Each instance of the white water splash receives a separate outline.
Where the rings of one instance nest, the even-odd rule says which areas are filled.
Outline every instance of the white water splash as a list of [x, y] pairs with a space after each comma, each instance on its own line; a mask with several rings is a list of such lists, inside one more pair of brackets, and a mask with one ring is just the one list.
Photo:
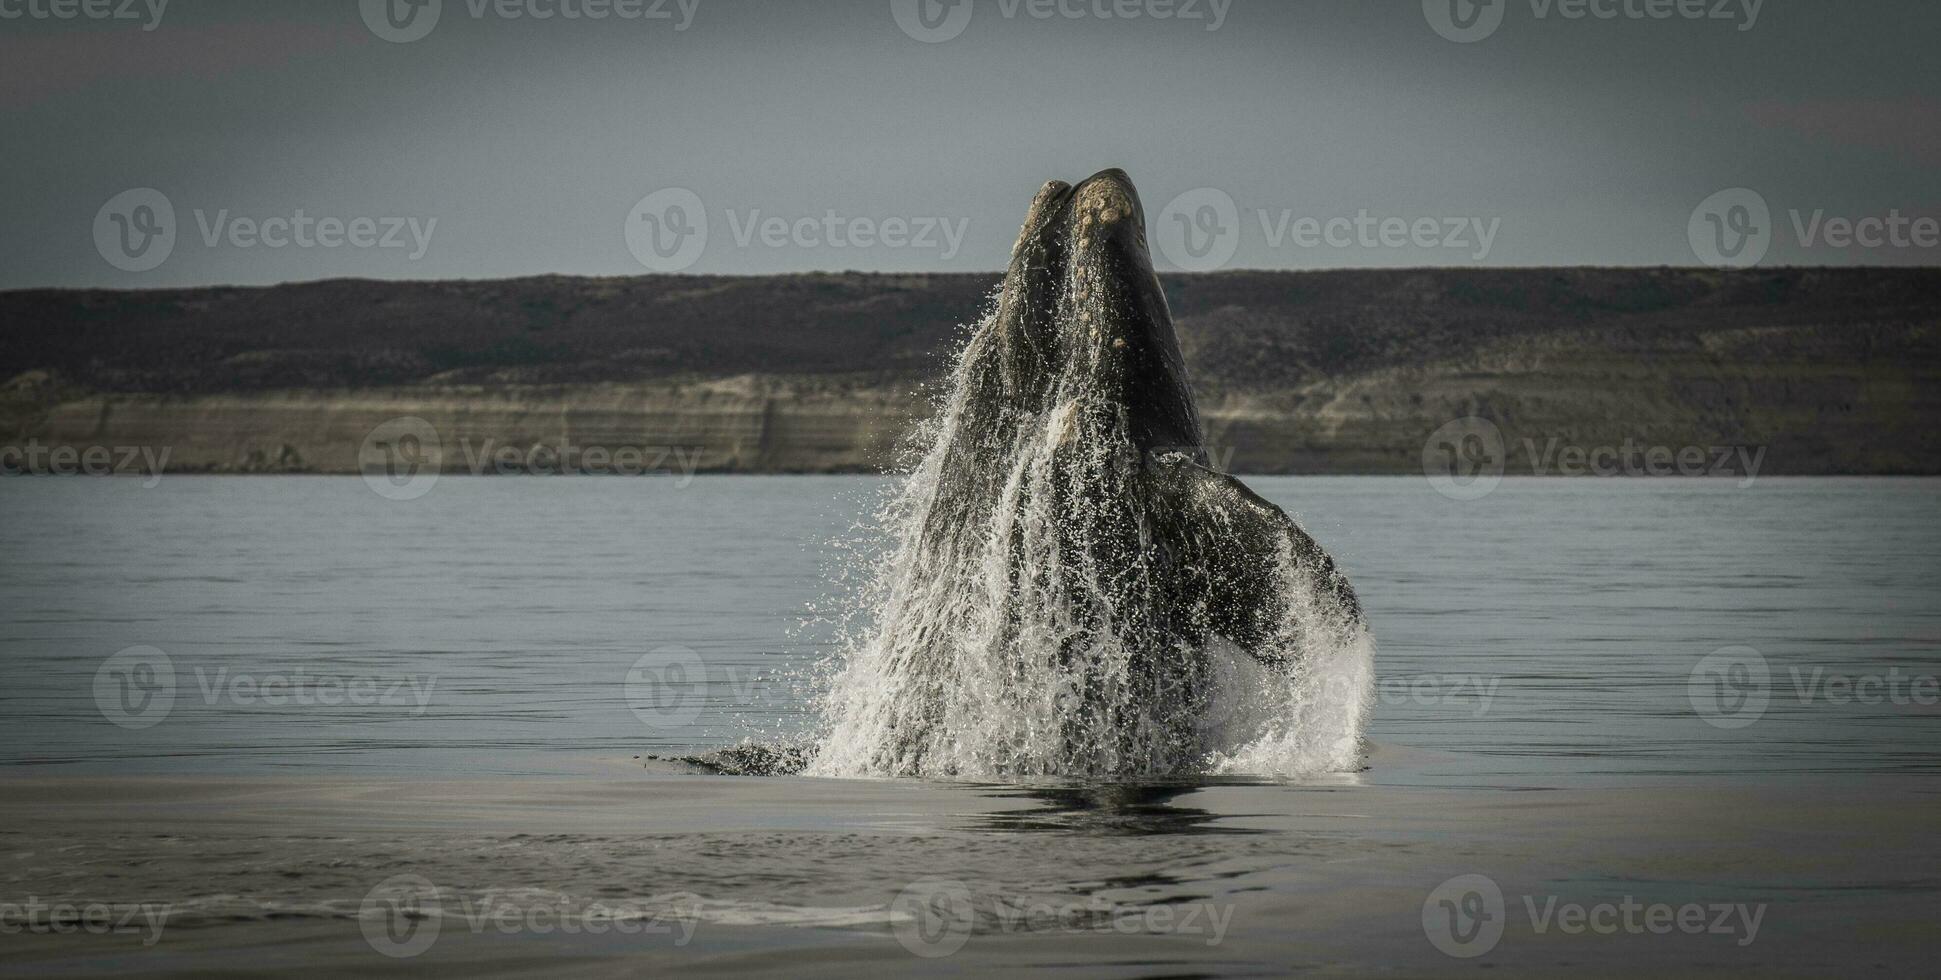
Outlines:
[[[989, 354], [975, 338], [962, 354], [941, 410], [920, 437], [929, 449], [876, 515], [891, 544], [854, 600], [859, 622], [842, 645], [839, 668], [821, 707], [828, 730], [807, 771], [822, 776], [918, 776], [990, 779], [1042, 776], [1117, 778], [1219, 773], [1289, 776], [1358, 769], [1373, 680], [1373, 641], [1357, 617], [1319, 585], [1319, 574], [1283, 548], [1279, 567], [1284, 613], [1271, 646], [1289, 665], [1269, 670], [1217, 635], [1204, 641], [1205, 630], [1167, 628], [1166, 623], [1204, 622], [1211, 596], [1179, 603], [1179, 568], [1160, 554], [1168, 516], [1150, 491], [1151, 472], [1125, 462], [1131, 446], [1124, 409], [1097, 394], [1102, 343], [1063, 359], [1041, 408], [990, 398]], [[1082, 324], [1109, 323], [1109, 311], [1087, 309]], [[975, 465], [965, 465], [966, 446], [976, 446]]]

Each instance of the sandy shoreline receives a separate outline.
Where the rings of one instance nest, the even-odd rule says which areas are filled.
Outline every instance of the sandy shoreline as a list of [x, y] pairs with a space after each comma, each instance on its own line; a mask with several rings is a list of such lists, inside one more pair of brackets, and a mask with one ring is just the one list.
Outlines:
[[[1360, 785], [1350, 776], [1321, 785], [1210, 785], [1108, 790], [710, 777], [626, 767], [609, 778], [511, 779], [0, 777], [5, 871], [0, 897], [17, 919], [25, 902], [167, 907], [160, 930], [10, 929], [4, 941], [9, 972], [31, 975], [312, 974], [621, 975], [647, 968], [786, 975], [975, 970], [1004, 965], [1100, 976], [1164, 973], [1269, 974], [1297, 970], [1442, 974], [1488, 966], [1512, 974], [1754, 971], [1768, 976], [1912, 970], [1934, 951], [1932, 907], [1941, 867], [1929, 844], [1938, 784], [1898, 778], [1836, 779], [1790, 785], [1669, 782], [1653, 786], [1509, 791]], [[1425, 921], [1445, 881], [1481, 874], [1500, 890], [1501, 937], [1472, 959], [1440, 952]], [[419, 954], [393, 958], [369, 937], [371, 895], [398, 874], [416, 875], [438, 888], [436, 940]], [[907, 890], [940, 880], [962, 884], [975, 910], [960, 947], [927, 959], [898, 937], [912, 925]], [[1675, 916], [1692, 904], [1706, 908], [1704, 928], [1685, 932]], [[1654, 932], [1653, 906], [1669, 909], [1671, 928]]]

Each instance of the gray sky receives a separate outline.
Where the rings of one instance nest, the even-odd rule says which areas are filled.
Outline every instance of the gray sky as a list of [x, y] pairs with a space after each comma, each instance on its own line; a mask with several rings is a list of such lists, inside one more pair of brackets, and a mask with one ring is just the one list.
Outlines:
[[[1331, 2], [1168, 0], [975, 0], [935, 7], [948, 40], [925, 44], [900, 27], [892, 0], [637, 0], [651, 17], [565, 18], [603, 0], [443, 0], [428, 35], [392, 43], [382, 0], [369, 0], [373, 30], [357, 0], [170, 0], [155, 21], [152, 0], [0, 0], [0, 287], [257, 283], [337, 277], [484, 278], [532, 274], [755, 273], [832, 269], [976, 271], [1001, 269], [1029, 197], [1043, 180], [1123, 166], [1140, 186], [1166, 267], [1301, 268], [1446, 265], [1867, 264], [1936, 264], [1941, 250], [1923, 238], [1941, 212], [1934, 176], [1941, 165], [1941, 4], [1855, 0], [1501, 0], [1470, 10], [1466, 0]], [[131, 8], [134, 20], [54, 17], [65, 4]], [[1450, 2], [1482, 39], [1450, 41]], [[172, 246], [154, 195], [116, 196], [151, 187], [174, 213]], [[1844, 242], [1841, 222], [1855, 223], [1863, 242]]]

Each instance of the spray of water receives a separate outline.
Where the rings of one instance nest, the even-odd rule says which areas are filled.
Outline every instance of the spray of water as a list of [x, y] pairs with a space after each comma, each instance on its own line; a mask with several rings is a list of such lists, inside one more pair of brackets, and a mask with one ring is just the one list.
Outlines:
[[1084, 342], [1112, 334], [1115, 311], [1075, 268], [1058, 299], [1056, 336], [1074, 339], [1045, 362], [1050, 378], [1040, 397], [1006, 397], [1009, 380], [994, 366], [994, 312], [962, 352], [933, 419], [916, 438], [912, 474], [890, 490], [875, 519], [889, 542], [851, 600], [860, 614], [844, 639], [821, 709], [828, 730], [809, 760], [808, 773], [827, 776], [911, 776], [1001, 779], [1046, 776], [1114, 779], [1220, 773], [1292, 776], [1360, 768], [1362, 731], [1372, 690], [1373, 643], [1358, 616], [1321, 583], [1328, 570], [1284, 547], [1278, 558], [1278, 597], [1265, 666], [1210, 629], [1222, 601], [1201, 564], [1224, 543], [1218, 526], [1195, 526], [1180, 511], [1181, 460], [1144, 458], [1134, 449], [1110, 343]]

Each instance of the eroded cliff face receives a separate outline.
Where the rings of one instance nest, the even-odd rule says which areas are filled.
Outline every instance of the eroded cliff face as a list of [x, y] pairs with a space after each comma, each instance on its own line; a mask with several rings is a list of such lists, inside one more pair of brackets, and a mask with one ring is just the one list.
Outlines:
[[9, 446], [166, 447], [171, 472], [356, 473], [383, 451], [366, 443], [379, 428], [400, 419], [422, 419], [436, 435], [436, 445], [412, 446], [412, 453], [436, 452], [442, 471], [490, 474], [533, 472], [852, 472], [880, 470], [891, 462], [898, 441], [921, 407], [913, 397], [886, 390], [768, 378], [744, 377], [676, 383], [560, 386], [436, 386], [359, 390], [284, 390], [244, 394], [179, 396], [90, 394], [56, 400], [33, 417], [19, 418]]
[[[1713, 462], [1721, 450], [1755, 455], [1760, 474], [1941, 474], [1941, 438], [1930, 421], [1941, 417], [1941, 362], [1883, 351], [1871, 356], [1823, 357], [1799, 330], [1785, 336], [1700, 335], [1690, 347], [1625, 351], [1573, 334], [1492, 347], [1462, 359], [1415, 367], [1394, 367], [1322, 380], [1275, 391], [1215, 392], [1201, 401], [1212, 458], [1239, 473], [1420, 473], [1435, 431], [1453, 420], [1474, 416], [1490, 420], [1500, 438], [1504, 472], [1509, 475], [1594, 475], [1615, 468], [1623, 475], [1646, 471], [1651, 451], [1704, 451]], [[1711, 475], [1739, 475], [1747, 465], [1744, 461], [1722, 467], [1711, 461], [1697, 468]], [[1750, 341], [1763, 347], [1756, 357], [1735, 349]]]
[[[897, 444], [928, 408], [922, 387], [941, 373], [998, 277], [822, 274], [812, 276], [567, 278], [441, 283], [335, 281], [250, 289], [115, 291], [30, 290], [0, 293], [0, 469], [20, 471], [26, 450], [73, 453], [68, 470], [132, 446], [177, 472], [357, 472], [371, 434], [396, 418], [424, 419], [447, 472], [874, 472], [895, 465]], [[1760, 453], [1761, 473], [1941, 473], [1941, 270], [1414, 269], [1162, 276], [1215, 462], [1241, 473], [1421, 473], [1436, 430], [1457, 418], [1486, 418], [1505, 474], [1590, 471], [1589, 455], [1727, 448]]]
[[[1360, 372], [1274, 389], [1235, 390], [1204, 384], [1199, 393], [1210, 453], [1219, 467], [1242, 473], [1421, 473], [1431, 435], [1451, 420], [1475, 415], [1493, 420], [1506, 474], [1568, 475], [1593, 471], [1599, 460], [1574, 454], [1621, 453], [1625, 472], [1639, 468], [1652, 447], [1707, 452], [1706, 473], [1737, 476], [1747, 464], [1715, 465], [1716, 449], [1756, 453], [1759, 474], [1941, 473], [1941, 441], [1930, 422], [1941, 414], [1941, 369], [1891, 355], [1830, 362], [1794, 344], [1749, 361], [1726, 349], [1745, 338], [1718, 337], [1682, 350], [1618, 351], [1563, 335], [1540, 344], [1497, 345], [1458, 360]], [[744, 376], [628, 384], [415, 386], [359, 390], [286, 390], [216, 395], [107, 394], [53, 389], [23, 377], [8, 387], [6, 447], [142, 447], [152, 459], [165, 449], [170, 472], [356, 473], [373, 462], [372, 434], [397, 419], [420, 418], [432, 428], [444, 472], [781, 473], [878, 472], [895, 468], [900, 443], [930, 407], [917, 384], [821, 377]]]

